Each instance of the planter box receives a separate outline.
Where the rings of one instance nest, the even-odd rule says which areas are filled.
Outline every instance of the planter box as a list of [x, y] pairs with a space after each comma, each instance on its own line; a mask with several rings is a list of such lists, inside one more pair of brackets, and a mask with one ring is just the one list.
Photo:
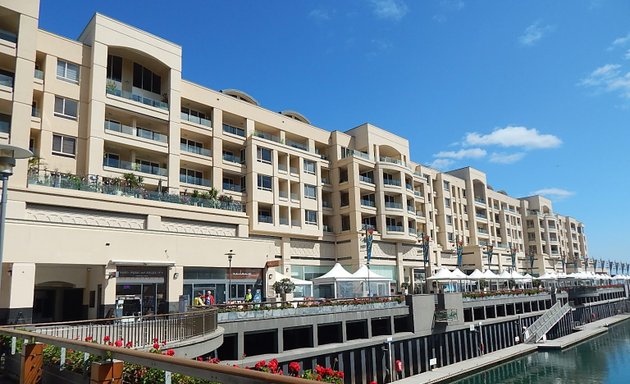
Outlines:
[[59, 370], [59, 367], [53, 366], [44, 366], [42, 378], [42, 384], [56, 384], [60, 383], [69, 384], [89, 384], [90, 380], [88, 376], [83, 374], [70, 371], [66, 370]]

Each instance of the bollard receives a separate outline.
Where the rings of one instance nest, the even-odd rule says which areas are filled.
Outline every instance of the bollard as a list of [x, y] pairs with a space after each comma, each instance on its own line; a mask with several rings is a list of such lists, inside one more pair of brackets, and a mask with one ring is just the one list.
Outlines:
[[91, 366], [90, 384], [122, 384], [123, 368], [123, 361], [113, 360], [115, 361], [97, 362], [93, 362]]
[[43, 362], [43, 344], [39, 343], [32, 344], [24, 344], [22, 348], [21, 365], [20, 384], [37, 384], [41, 383]]

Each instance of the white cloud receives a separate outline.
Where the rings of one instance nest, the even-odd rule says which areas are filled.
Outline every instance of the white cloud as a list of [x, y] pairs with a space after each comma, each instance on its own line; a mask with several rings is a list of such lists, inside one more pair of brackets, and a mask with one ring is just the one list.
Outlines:
[[536, 44], [540, 40], [548, 33], [554, 31], [555, 27], [551, 25], [541, 25], [540, 20], [532, 24], [527, 27], [523, 33], [519, 38], [519, 42], [523, 45], [528, 46], [532, 46]]
[[542, 195], [551, 199], [560, 200], [567, 198], [574, 195], [574, 192], [559, 188], [551, 187], [553, 188], [546, 188], [540, 189], [536, 191], [531, 192], [532, 195]]
[[504, 128], [495, 129], [492, 133], [484, 135], [475, 132], [467, 134], [465, 138], [465, 144], [470, 145], [497, 145], [503, 147], [522, 147], [526, 149], [535, 149], [552, 148], [560, 146], [562, 142], [558, 137], [550, 134], [540, 134], [537, 129], [518, 126], [508, 126]]
[[626, 44], [630, 42], [630, 33], [629, 33], [625, 36], [616, 38], [611, 44], [608, 48], [608, 50], [612, 50], [617, 47], [625, 46]]
[[489, 161], [493, 163], [504, 164], [510, 164], [518, 161], [522, 159], [525, 155], [523, 152], [519, 152], [510, 154], [504, 153], [497, 153], [495, 152], [490, 155]]
[[464, 1], [460, 0], [441, 0], [438, 4], [438, 12], [433, 16], [433, 20], [439, 23], [447, 22], [447, 14], [450, 13], [458, 12], [464, 9], [465, 5]]
[[590, 74], [579, 82], [579, 85], [590, 87], [592, 87], [599, 91], [612, 92], [617, 92], [622, 98], [630, 99], [630, 72], [623, 73], [619, 64], [607, 64], [596, 69]]
[[314, 19], [317, 20], [323, 21], [327, 21], [331, 19], [331, 15], [327, 10], [321, 9], [314, 9], [309, 12], [309, 16]]
[[404, 17], [408, 12], [408, 8], [406, 4], [403, 0], [371, 0], [373, 11], [376, 17], [383, 19], [387, 19], [391, 20], [398, 21]]
[[455, 161], [450, 159], [444, 158], [438, 158], [429, 164], [429, 167], [440, 170], [445, 170], [451, 166], [455, 163]]
[[484, 150], [479, 148], [472, 148], [468, 149], [461, 149], [457, 151], [442, 151], [434, 155], [434, 157], [441, 158], [455, 159], [474, 158], [480, 158], [484, 157], [488, 153]]

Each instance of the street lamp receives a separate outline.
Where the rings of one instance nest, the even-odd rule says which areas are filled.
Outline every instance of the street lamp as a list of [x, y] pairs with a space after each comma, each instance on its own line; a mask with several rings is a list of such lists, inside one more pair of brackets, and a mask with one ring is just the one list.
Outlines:
[[518, 249], [516, 246], [511, 246], [510, 249], [511, 262], [512, 272], [516, 271], [516, 256]]
[[487, 245], [486, 248], [487, 248], [486, 253], [488, 260], [488, 268], [486, 269], [490, 270], [491, 268], [493, 254], [493, 250], [494, 246], [492, 245]]
[[430, 236], [425, 236], [423, 232], [421, 232], [421, 236], [420, 236], [423, 255], [424, 270], [425, 280], [425, 291], [428, 292], [427, 267], [429, 260]]
[[16, 163], [16, 159], [24, 159], [32, 157], [34, 155], [31, 151], [10, 145], [0, 144], [0, 181], [2, 181], [2, 191], [0, 209], [0, 288], [1, 286], [3, 253], [4, 245], [4, 238], [6, 215], [8, 184], [8, 179], [13, 173], [13, 168]]
[[235, 253], [231, 249], [229, 252], [225, 254], [228, 258], [229, 269], [228, 272], [228, 288], [226, 297], [226, 301], [227, 303], [230, 299], [231, 294], [231, 290], [232, 266], [232, 260], [234, 255], [235, 257]]

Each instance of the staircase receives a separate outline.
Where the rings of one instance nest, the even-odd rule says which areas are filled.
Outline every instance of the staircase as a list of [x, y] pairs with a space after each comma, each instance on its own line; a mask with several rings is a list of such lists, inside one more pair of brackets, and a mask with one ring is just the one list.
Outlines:
[[536, 343], [561, 319], [572, 309], [568, 303], [562, 306], [560, 302], [556, 302], [556, 304], [554, 305], [532, 324], [527, 330], [528, 335], [523, 342], [527, 343]]

